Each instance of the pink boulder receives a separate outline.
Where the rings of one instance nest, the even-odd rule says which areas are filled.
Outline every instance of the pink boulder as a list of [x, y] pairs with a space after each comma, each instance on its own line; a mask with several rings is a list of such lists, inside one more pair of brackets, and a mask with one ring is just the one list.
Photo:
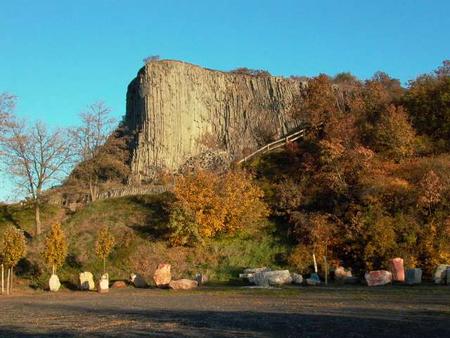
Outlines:
[[124, 281], [118, 280], [120, 281], [116, 281], [112, 284], [111, 288], [116, 288], [118, 289], [127, 288], [127, 283]]
[[402, 258], [394, 258], [389, 261], [390, 265], [390, 270], [392, 273], [392, 279], [393, 281], [404, 282], [405, 280], [405, 272]]
[[193, 280], [185, 279], [182, 279], [178, 280], [174, 280], [170, 281], [169, 286], [171, 289], [178, 290], [187, 290], [195, 288], [198, 286], [198, 282]]
[[376, 270], [378, 271], [374, 271], [366, 272], [365, 276], [368, 286], [376, 286], [385, 285], [392, 282], [392, 273], [388, 271], [384, 270]]

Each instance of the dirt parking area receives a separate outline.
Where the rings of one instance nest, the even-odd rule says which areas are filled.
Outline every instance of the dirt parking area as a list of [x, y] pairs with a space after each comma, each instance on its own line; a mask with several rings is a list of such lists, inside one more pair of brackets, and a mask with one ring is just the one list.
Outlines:
[[395, 286], [371, 288], [360, 286], [273, 289], [225, 288], [206, 287], [191, 291], [177, 291], [150, 289], [115, 289], [106, 294], [98, 294], [94, 292], [64, 291], [54, 294], [46, 292], [34, 292], [0, 298], [0, 335], [5, 337], [86, 336], [119, 336], [208, 337], [423, 337], [450, 337], [450, 287], [424, 286], [415, 287]]

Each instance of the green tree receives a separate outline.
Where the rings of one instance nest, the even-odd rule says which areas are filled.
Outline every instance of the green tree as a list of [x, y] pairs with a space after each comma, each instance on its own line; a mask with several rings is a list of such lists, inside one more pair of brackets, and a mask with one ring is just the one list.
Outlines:
[[106, 260], [115, 244], [115, 239], [113, 235], [107, 226], [105, 226], [98, 231], [97, 235], [97, 239], [95, 248], [97, 256], [101, 258], [103, 261], [103, 272], [106, 273]]
[[56, 268], [60, 267], [64, 262], [68, 252], [68, 248], [65, 236], [63, 231], [60, 225], [56, 223], [52, 226], [51, 231], [47, 237], [45, 241], [45, 246], [42, 254], [47, 265], [52, 268], [52, 274], [55, 274]]

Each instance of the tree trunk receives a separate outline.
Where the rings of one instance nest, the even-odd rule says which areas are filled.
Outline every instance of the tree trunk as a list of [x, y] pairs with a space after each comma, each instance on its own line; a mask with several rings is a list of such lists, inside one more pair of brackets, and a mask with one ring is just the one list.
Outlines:
[[10, 293], [10, 270], [8, 267], [7, 281], [6, 290], [6, 294], [9, 295]]
[[92, 202], [96, 201], [98, 193], [97, 190], [97, 186], [95, 181], [94, 183], [92, 178], [89, 178], [89, 187], [91, 202]]
[[11, 276], [10, 279], [11, 277], [10, 286], [10, 293], [12, 294], [13, 289], [14, 273], [14, 268], [12, 267], [10, 268], [11, 272]]
[[4, 266], [5, 265], [1, 264], [1, 293], [3, 296], [4, 292]]
[[317, 275], [317, 273], [318, 271], [316, 258], [314, 253], [313, 252], [313, 256], [314, 270]]
[[39, 202], [37, 199], [35, 202], [35, 235], [38, 236], [40, 235], [42, 231], [41, 228], [40, 211], [40, 207]]

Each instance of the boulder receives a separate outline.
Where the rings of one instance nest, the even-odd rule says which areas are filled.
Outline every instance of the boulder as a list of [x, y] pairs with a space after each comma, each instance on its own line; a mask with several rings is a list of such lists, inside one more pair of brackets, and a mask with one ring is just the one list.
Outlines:
[[208, 279], [207, 275], [201, 273], [197, 273], [195, 276], [195, 280], [197, 281], [199, 287], [200, 286], [204, 284], [207, 283]]
[[171, 265], [169, 264], [161, 263], [161, 265], [160, 263], [155, 271], [153, 278], [155, 283], [157, 287], [167, 287], [171, 280]]
[[244, 269], [243, 273], [238, 275], [240, 278], [247, 279], [251, 283], [255, 283], [254, 278], [255, 274], [264, 272], [271, 271], [271, 269], [266, 267], [262, 267], [260, 268], [250, 268]]
[[91, 272], [83, 272], [79, 274], [79, 286], [81, 290], [95, 290], [95, 285], [93, 275]]
[[168, 285], [169, 285], [169, 288], [176, 290], [186, 290], [195, 288], [198, 286], [198, 282], [194, 280], [185, 279], [182, 279], [178, 280], [171, 280]]
[[263, 271], [255, 273], [252, 278], [254, 284], [261, 286], [276, 286], [281, 285], [288, 284], [292, 283], [292, 278], [288, 270], [277, 270], [273, 271]]
[[413, 268], [415, 269], [407, 269], [406, 272], [406, 282], [409, 286], [410, 285], [420, 284], [422, 280], [422, 270], [418, 268]]
[[389, 261], [390, 266], [390, 270], [392, 274], [392, 280], [395, 281], [400, 282], [404, 282], [405, 280], [405, 273], [404, 269], [403, 260], [402, 258], [394, 258]]
[[301, 274], [293, 273], [291, 275], [292, 281], [294, 284], [298, 284], [299, 285], [303, 283], [303, 276]]
[[111, 288], [116, 288], [118, 289], [127, 288], [127, 283], [124, 281], [116, 281], [112, 284]]
[[60, 288], [61, 284], [59, 279], [57, 275], [53, 274], [52, 274], [49, 280], [49, 290], [52, 292], [57, 292]]
[[131, 274], [130, 276], [130, 280], [133, 285], [137, 288], [145, 288], [148, 286], [146, 281], [145, 281], [144, 277], [139, 274]]
[[365, 276], [368, 286], [378, 286], [385, 285], [392, 282], [392, 274], [390, 271], [382, 270], [378, 270], [374, 271], [366, 272]]
[[435, 284], [445, 284], [446, 281], [447, 269], [450, 268], [450, 265], [444, 264], [442, 264], [437, 267], [433, 276], [433, 280]]
[[97, 287], [97, 291], [100, 293], [107, 293], [109, 290], [109, 275], [107, 274], [103, 274], [98, 282]]
[[321, 284], [320, 278], [319, 277], [317, 273], [312, 273], [310, 277], [306, 279], [306, 284], [310, 286], [317, 286]]
[[346, 278], [351, 277], [352, 277], [352, 273], [351, 270], [348, 270], [343, 267], [339, 266], [335, 269], [335, 277], [336, 281], [340, 281], [343, 282]]

